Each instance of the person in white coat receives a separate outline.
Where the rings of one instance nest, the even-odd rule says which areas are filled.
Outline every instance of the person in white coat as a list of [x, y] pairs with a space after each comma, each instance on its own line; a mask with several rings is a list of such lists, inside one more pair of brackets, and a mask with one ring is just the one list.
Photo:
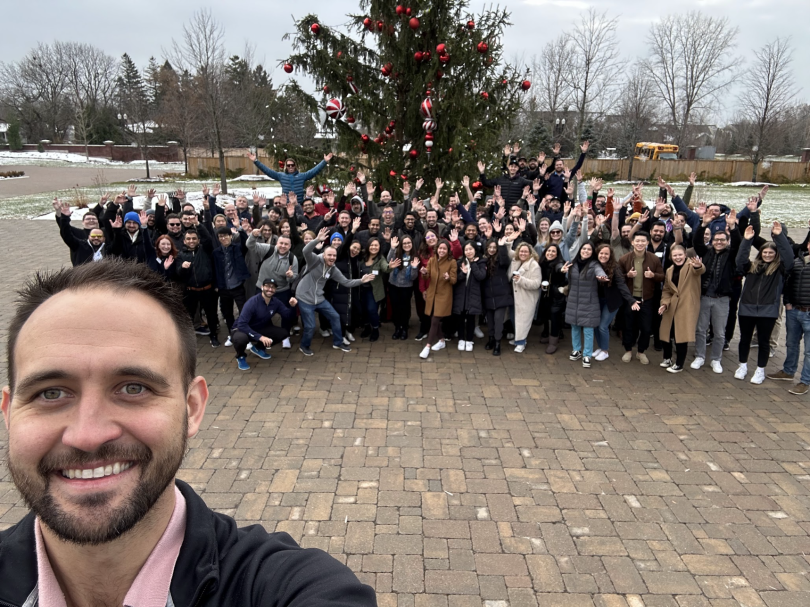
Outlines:
[[511, 273], [514, 299], [515, 351], [519, 353], [525, 350], [527, 336], [531, 328], [540, 294], [540, 287], [542, 280], [541, 270], [538, 262], [539, 258], [536, 252], [529, 244], [524, 242], [519, 245], [515, 251], [508, 250], [511, 261]]

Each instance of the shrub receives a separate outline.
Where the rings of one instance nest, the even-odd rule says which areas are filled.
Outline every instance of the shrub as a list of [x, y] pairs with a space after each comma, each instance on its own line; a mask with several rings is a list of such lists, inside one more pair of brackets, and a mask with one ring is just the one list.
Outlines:
[[4, 172], [0, 172], [0, 178], [6, 178], [21, 177], [25, 176], [25, 175], [24, 171], [8, 171]]

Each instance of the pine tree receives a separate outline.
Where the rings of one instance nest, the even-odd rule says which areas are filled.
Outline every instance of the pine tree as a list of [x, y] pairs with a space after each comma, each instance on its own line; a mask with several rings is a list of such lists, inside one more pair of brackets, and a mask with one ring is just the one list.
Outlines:
[[[310, 111], [322, 110], [332, 98], [340, 99], [347, 113], [339, 120], [326, 119], [325, 128], [335, 136], [335, 151], [349, 159], [341, 165], [356, 164], [371, 172], [375, 181], [389, 188], [401, 185], [400, 175], [440, 176], [452, 181], [475, 171], [475, 162], [480, 159], [495, 160], [499, 150], [499, 138], [518, 110], [522, 80], [515, 69], [503, 61], [503, 35], [510, 21], [508, 12], [499, 8], [472, 15], [468, 0], [422, 0], [412, 9], [384, 0], [360, 0], [361, 14], [349, 15], [348, 33], [320, 24], [316, 14], [298, 20], [292, 37], [294, 54], [286, 62], [313, 79], [323, 93], [317, 96], [301, 92]], [[436, 127], [431, 146], [423, 126], [424, 118], [419, 108], [429, 93]]]
[[542, 120], [538, 120], [532, 128], [527, 138], [526, 147], [534, 153], [541, 151], [550, 150], [553, 146], [551, 134], [548, 129], [546, 122]]
[[585, 121], [582, 131], [581, 139], [584, 141], [589, 141], [590, 145], [587, 156], [593, 158], [597, 157], [601, 148], [600, 137], [595, 124], [592, 118], [588, 117]]
[[127, 53], [122, 56], [117, 83], [119, 106], [127, 117], [126, 122], [132, 125], [130, 132], [141, 151], [142, 158], [146, 161], [146, 176], [150, 178], [149, 159], [150, 122], [153, 114], [153, 110], [142, 75]]
[[8, 127], [7, 136], [9, 148], [12, 151], [18, 151], [23, 149], [23, 144], [20, 132], [20, 121], [16, 116], [11, 118]]

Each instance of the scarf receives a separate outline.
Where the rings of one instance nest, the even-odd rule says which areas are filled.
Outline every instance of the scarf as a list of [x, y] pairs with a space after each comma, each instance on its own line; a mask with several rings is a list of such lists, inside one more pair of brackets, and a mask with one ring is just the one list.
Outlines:
[[[92, 260], [93, 262], [97, 262], [102, 261], [103, 257], [103, 250], [106, 243], [102, 243], [97, 250], [94, 249]], [[88, 244], [90, 244], [92, 250], [93, 246], [88, 239]]]

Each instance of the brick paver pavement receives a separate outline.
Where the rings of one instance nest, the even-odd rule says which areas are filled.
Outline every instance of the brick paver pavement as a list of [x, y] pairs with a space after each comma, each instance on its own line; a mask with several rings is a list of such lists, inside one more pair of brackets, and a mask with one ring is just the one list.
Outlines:
[[[201, 337], [199, 371], [211, 384], [211, 397], [202, 430], [194, 440], [179, 476], [191, 483], [211, 507], [236, 517], [240, 524], [261, 523], [270, 531], [286, 531], [303, 545], [325, 549], [377, 589], [380, 606], [601, 607], [807, 607], [810, 603], [810, 410], [807, 399], [788, 395], [784, 382], [768, 382], [758, 387], [732, 379], [733, 353], [727, 354], [726, 373], [718, 377], [708, 368], [671, 375], [658, 368], [655, 354], [651, 366], [621, 363], [617, 356], [586, 371], [561, 353], [545, 356], [535, 340], [520, 357], [509, 350], [496, 359], [477, 345], [475, 353], [458, 353], [454, 345], [422, 362], [417, 356], [421, 345], [391, 341], [388, 326], [380, 343], [358, 342], [350, 355], [336, 351], [316, 337], [314, 358], [273, 348], [273, 361], [252, 360], [253, 370], [239, 374], [229, 349], [212, 350]], [[3, 285], [0, 323], [5, 332], [13, 289], [33, 268], [58, 266], [67, 256], [52, 224], [20, 221], [1, 224]], [[2, 463], [0, 470], [0, 529], [16, 522], [25, 512]]]

